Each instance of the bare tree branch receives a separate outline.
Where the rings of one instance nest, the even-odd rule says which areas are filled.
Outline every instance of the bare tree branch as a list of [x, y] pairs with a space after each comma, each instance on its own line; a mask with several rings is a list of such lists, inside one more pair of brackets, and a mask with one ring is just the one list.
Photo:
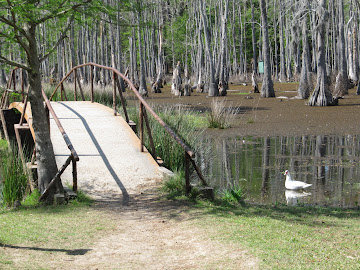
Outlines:
[[0, 55], [0, 63], [2, 63], [10, 65], [16, 67], [23, 68], [23, 69], [28, 71], [31, 70], [29, 67], [23, 64], [13, 61], [10, 60]]

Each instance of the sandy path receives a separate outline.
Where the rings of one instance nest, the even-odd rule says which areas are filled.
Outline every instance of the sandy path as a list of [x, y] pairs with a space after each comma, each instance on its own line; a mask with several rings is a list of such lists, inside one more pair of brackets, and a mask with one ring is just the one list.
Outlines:
[[116, 229], [109, 234], [99, 240], [91, 247], [91, 251], [81, 256], [77, 256], [70, 264], [72, 269], [257, 269], [257, 260], [243, 249], [235, 244], [211, 239], [216, 230], [209, 232], [197, 225], [197, 220], [202, 218], [200, 212], [195, 212], [188, 207], [179, 203], [164, 200], [160, 201], [156, 199], [156, 188], [141, 190], [140, 193], [132, 195], [128, 206], [123, 206], [117, 201], [100, 200], [95, 205], [99, 210], [109, 212], [116, 220]]

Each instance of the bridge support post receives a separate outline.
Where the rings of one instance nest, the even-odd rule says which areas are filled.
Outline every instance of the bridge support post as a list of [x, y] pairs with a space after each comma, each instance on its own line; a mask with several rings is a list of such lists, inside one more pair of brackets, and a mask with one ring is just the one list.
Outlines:
[[91, 93], [91, 103], [94, 103], [94, 92], [93, 79], [94, 81], [93, 74], [93, 67], [94, 66], [90, 65], [90, 77]]
[[143, 135], [144, 131], [143, 118], [143, 113], [144, 107], [142, 103], [140, 101], [140, 117], [139, 122], [140, 128], [139, 126], [140, 130], [140, 144], [141, 142], [140, 151], [143, 152], [144, 152], [144, 133]]
[[190, 177], [190, 160], [191, 158], [187, 152], [186, 150], [185, 152], [184, 158], [185, 166], [185, 184], [186, 194], [189, 194], [191, 192]]
[[73, 168], [72, 172], [73, 176], [73, 191], [76, 192], [77, 192], [77, 163], [76, 159], [72, 156], [72, 164]]

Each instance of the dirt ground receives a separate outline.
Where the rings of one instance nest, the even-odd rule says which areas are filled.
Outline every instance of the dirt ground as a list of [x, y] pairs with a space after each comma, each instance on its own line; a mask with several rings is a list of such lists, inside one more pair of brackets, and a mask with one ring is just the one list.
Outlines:
[[150, 187], [145, 186], [133, 192], [128, 206], [124, 206], [115, 201], [98, 201], [94, 207], [100, 211], [104, 211], [116, 219], [116, 229], [96, 242], [89, 252], [82, 256], [78, 256], [66, 265], [60, 264], [57, 269], [100, 269], [231, 269], [258, 269], [258, 260], [241, 246], [215, 239], [217, 227], [212, 231], [205, 230], [197, 224], [197, 220], [202, 218], [201, 213], [193, 210], [190, 206], [183, 203], [165, 200], [158, 200], [156, 186]]

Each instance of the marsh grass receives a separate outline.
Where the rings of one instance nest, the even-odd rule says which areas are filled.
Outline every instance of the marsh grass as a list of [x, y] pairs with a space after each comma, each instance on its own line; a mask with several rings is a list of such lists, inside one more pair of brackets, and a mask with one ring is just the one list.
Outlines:
[[2, 182], [1, 187], [1, 197], [3, 204], [9, 206], [13, 205], [16, 200], [21, 201], [25, 193], [27, 182], [27, 175], [24, 169], [16, 147], [12, 146], [10, 152], [6, 142], [2, 141], [0, 148], [0, 174]]
[[[204, 130], [206, 123], [200, 115], [194, 112], [190, 112], [185, 110], [172, 107], [160, 107], [153, 106], [154, 109], [167, 125], [179, 135], [186, 144], [194, 150], [202, 132]], [[173, 171], [184, 171], [184, 150], [166, 131], [152, 116], [149, 116], [149, 120], [150, 124], [155, 147], [156, 153], [164, 162], [165, 167]], [[139, 128], [139, 107], [133, 107], [128, 111], [131, 120], [133, 120]], [[145, 146], [150, 149], [150, 144], [149, 137], [144, 127], [145, 139]]]
[[[102, 104], [109, 107], [113, 107], [113, 89], [112, 85], [102, 86], [94, 85], [94, 102]], [[71, 83], [65, 83], [64, 88], [67, 97], [69, 101], [74, 101], [74, 95], [75, 97], [74, 89], [74, 85]], [[89, 84], [83, 84], [82, 87], [83, 93], [86, 101], [91, 101], [91, 89]], [[44, 84], [44, 90], [48, 97], [54, 92], [55, 86], [51, 86], [50, 84]], [[61, 93], [59, 88], [53, 98], [53, 101], [61, 101]], [[117, 90], [116, 101], [117, 106], [121, 106], [121, 100]], [[79, 88], [77, 90], [77, 101], [83, 100], [82, 99]]]
[[221, 129], [230, 128], [234, 121], [240, 110], [239, 106], [231, 107], [232, 106], [226, 107], [226, 100], [222, 98], [214, 98], [212, 101], [211, 105], [211, 109], [209, 113], [208, 114], [208, 127], [211, 128], [217, 128]]

